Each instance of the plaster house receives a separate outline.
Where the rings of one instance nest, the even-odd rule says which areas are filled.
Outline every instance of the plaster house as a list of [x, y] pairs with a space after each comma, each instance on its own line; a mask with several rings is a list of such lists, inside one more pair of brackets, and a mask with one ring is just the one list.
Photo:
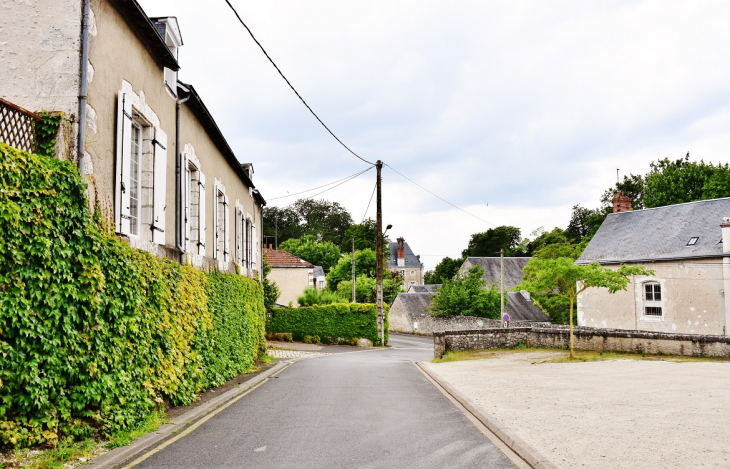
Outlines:
[[[486, 282], [487, 288], [491, 287], [496, 282], [498, 287], [501, 279], [501, 257], [467, 257], [457, 272], [461, 275], [466, 275], [471, 268], [478, 266], [485, 270], [482, 277]], [[504, 290], [512, 289], [522, 283], [523, 274], [523, 270], [529, 261], [530, 257], [504, 257]]]
[[404, 240], [401, 236], [396, 242], [392, 242], [388, 244], [388, 249], [390, 254], [387, 264], [387, 269], [393, 272], [399, 273], [404, 279], [404, 287], [408, 288], [412, 285], [423, 285], [423, 265], [420, 260], [420, 256], [415, 255], [408, 244]]
[[290, 305], [294, 307], [298, 306], [297, 300], [303, 293], [306, 289], [314, 286], [314, 272], [315, 266], [308, 262], [283, 250], [264, 249], [264, 254], [271, 269], [266, 278], [276, 283], [281, 293], [276, 303], [286, 306]]
[[327, 284], [326, 280], [326, 276], [324, 272], [323, 267], [319, 266], [314, 266], [313, 274], [314, 280], [314, 285], [317, 289], [321, 291], [325, 289]]
[[204, 268], [235, 272], [237, 263], [240, 272], [251, 277], [260, 277], [261, 211], [266, 202], [252, 183], [253, 167], [239, 162], [195, 88], [178, 80], [183, 35], [175, 17], [149, 18], [135, 0], [41, 0], [30, 2], [15, 2], [0, 15], [0, 29], [10, 41], [3, 42], [0, 97], [31, 111], [47, 110], [61, 112], [73, 122], [62, 129], [67, 151], [57, 151], [57, 156], [76, 160], [89, 187], [87, 191], [90, 207], [99, 206], [103, 214], [116, 228], [117, 234], [139, 249]]
[[576, 263], [582, 265], [595, 262], [616, 270], [621, 264], [643, 266], [656, 272], [651, 276], [633, 276], [627, 290], [611, 294], [605, 289], [589, 289], [580, 294], [577, 300], [577, 319], [580, 326], [694, 334], [727, 334], [730, 311], [730, 206], [730, 198], [707, 200], [642, 210], [620, 209], [618, 197], [614, 201], [614, 213], [610, 213]]

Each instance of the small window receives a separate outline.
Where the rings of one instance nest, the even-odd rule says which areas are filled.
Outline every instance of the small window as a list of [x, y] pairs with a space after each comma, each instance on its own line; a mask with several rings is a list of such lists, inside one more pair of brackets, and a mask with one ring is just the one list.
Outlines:
[[400, 275], [403, 277], [405, 277], [405, 270], [400, 270]]
[[662, 297], [661, 284], [654, 282], [644, 284], [644, 316], [661, 317], [663, 316], [662, 303]]
[[687, 246], [692, 246], [696, 245], [696, 244], [699, 239], [699, 237], [693, 237], [688, 241]]

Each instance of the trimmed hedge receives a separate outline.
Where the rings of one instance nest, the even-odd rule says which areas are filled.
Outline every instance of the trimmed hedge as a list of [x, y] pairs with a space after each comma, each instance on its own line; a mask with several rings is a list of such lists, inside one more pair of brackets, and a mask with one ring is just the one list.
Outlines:
[[[289, 308], [276, 308], [272, 310], [271, 316], [266, 325], [266, 331], [273, 333], [283, 333], [287, 332], [300, 335], [318, 336], [322, 338], [336, 339], [367, 338], [377, 345], [381, 344], [378, 334], [376, 304], [342, 303], [342, 304], [318, 305], [309, 307]], [[388, 314], [389, 308], [385, 305], [385, 343], [388, 343]]]
[[84, 192], [86, 187], [72, 162], [26, 153], [0, 143], [0, 348], [0, 446], [25, 446], [127, 430], [139, 424], [166, 399], [175, 405], [192, 403], [198, 393], [246, 370], [265, 351], [263, 288], [258, 282], [235, 275], [202, 272], [133, 248], [116, 238], [100, 219], [92, 220]]

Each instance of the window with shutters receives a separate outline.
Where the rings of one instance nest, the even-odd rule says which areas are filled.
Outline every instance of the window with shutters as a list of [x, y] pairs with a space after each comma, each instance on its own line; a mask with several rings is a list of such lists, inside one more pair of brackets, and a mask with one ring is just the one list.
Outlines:
[[225, 187], [218, 181], [214, 188], [213, 195], [213, 209], [214, 221], [213, 225], [214, 235], [214, 258], [219, 260], [230, 261], [231, 259], [229, 247], [230, 247], [230, 233], [229, 229], [230, 225], [229, 202], [228, 198], [225, 193]]
[[165, 244], [166, 175], [167, 167], [167, 158], [166, 154], [167, 138], [165, 133], [159, 126], [159, 119], [142, 98], [134, 93], [128, 83], [124, 82], [118, 96], [116, 162], [114, 211], [117, 231], [131, 238]]

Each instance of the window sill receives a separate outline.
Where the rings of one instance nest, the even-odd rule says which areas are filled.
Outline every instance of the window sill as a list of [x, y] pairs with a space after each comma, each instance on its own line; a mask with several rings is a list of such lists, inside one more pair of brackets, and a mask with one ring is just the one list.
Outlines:
[[649, 322], [664, 322], [665, 320], [664, 316], [659, 317], [649, 316], [640, 316], [640, 321]]

